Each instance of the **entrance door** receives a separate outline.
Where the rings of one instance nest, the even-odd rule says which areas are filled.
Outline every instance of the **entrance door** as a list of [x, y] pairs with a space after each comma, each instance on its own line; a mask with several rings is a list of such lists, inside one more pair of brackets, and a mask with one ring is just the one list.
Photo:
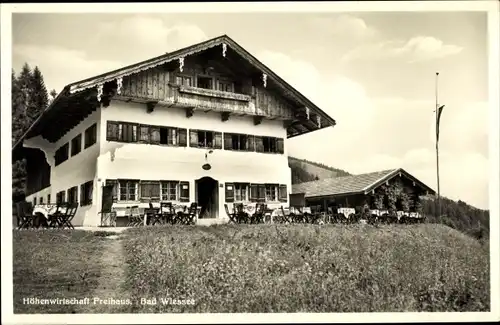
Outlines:
[[210, 177], [204, 177], [196, 181], [196, 192], [197, 202], [201, 209], [200, 212], [199, 218], [217, 218], [218, 212], [218, 181], [217, 181]]
[[102, 204], [101, 211], [104, 212], [111, 212], [113, 203], [113, 186], [106, 185], [108, 186], [102, 186]]

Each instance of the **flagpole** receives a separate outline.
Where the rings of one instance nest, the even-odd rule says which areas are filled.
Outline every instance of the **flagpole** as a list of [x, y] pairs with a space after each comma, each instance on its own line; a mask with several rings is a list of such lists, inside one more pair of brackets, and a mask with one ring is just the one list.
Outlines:
[[439, 166], [439, 144], [438, 146], [439, 140], [439, 123], [438, 116], [439, 112], [438, 91], [438, 80], [439, 72], [436, 72], [435, 93], [435, 97], [436, 103], [435, 103], [436, 125], [436, 161], [437, 183], [437, 195], [438, 193], [437, 202], [437, 214], [439, 221], [441, 217], [441, 212], [440, 191], [440, 187]]

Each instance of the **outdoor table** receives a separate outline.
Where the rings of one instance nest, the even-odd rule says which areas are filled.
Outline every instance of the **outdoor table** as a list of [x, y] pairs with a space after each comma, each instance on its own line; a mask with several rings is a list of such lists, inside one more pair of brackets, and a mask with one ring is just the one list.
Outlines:
[[[140, 215], [145, 215], [150, 208], [149, 202], [131, 203], [126, 204], [122, 203], [117, 203], [115, 202], [111, 208], [117, 213], [117, 217], [127, 217], [131, 207], [134, 206], [138, 206]], [[177, 203], [177, 202], [172, 204], [174, 214], [179, 214], [177, 213], [186, 211], [191, 203], [187, 202]], [[160, 202], [152, 202], [153, 209], [159, 210], [160, 206]], [[143, 225], [147, 225], [147, 217], [144, 217]]]
[[[58, 225], [60, 225], [61, 221], [57, 215], [53, 215], [58, 211], [61, 215], [66, 213], [66, 211], [67, 207], [63, 206], [59, 206], [59, 211], [58, 209], [58, 205], [56, 204], [39, 204], [34, 206], [32, 215], [35, 216], [39, 214], [43, 215], [45, 219], [49, 222], [49, 226], [53, 226], [55, 222]], [[50, 217], [53, 216], [53, 218]]]

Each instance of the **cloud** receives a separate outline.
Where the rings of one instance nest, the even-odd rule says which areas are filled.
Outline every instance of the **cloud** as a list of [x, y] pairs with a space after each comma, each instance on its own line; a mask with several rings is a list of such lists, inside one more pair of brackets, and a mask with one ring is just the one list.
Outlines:
[[365, 21], [361, 18], [346, 14], [343, 14], [339, 16], [334, 18], [319, 17], [312, 20], [312, 21], [316, 28], [320, 28], [325, 30], [332, 35], [343, 36], [347, 38], [356, 38], [359, 42], [359, 39], [368, 38], [372, 37], [378, 34], [378, 30], [372, 26], [368, 26]]
[[[18, 72], [24, 63], [27, 62], [32, 66], [38, 65], [44, 76], [45, 82], [48, 89], [55, 88], [58, 93], [67, 84], [94, 76], [159, 55], [205, 40], [207, 37], [201, 29], [195, 25], [183, 24], [168, 26], [160, 19], [136, 16], [115, 22], [108, 22], [100, 24], [95, 38], [91, 41], [98, 46], [93, 47], [93, 51], [82, 51], [49, 45], [43, 46], [39, 45], [19, 44], [13, 46], [13, 66]], [[109, 57], [114, 59], [110, 60], [98, 59], [89, 55], [100, 57]], [[108, 45], [104, 48], [100, 44]]]
[[[167, 25], [163, 19], [145, 16], [134, 16], [117, 21], [103, 23], [98, 26], [96, 42], [101, 43], [104, 41], [109, 44], [110, 41], [113, 45], [107, 49], [112, 50], [114, 54], [128, 57], [136, 59], [145, 59], [156, 56], [207, 40], [208, 38], [204, 31], [196, 25], [180, 23], [175, 25]], [[130, 40], [134, 40], [132, 47]]]
[[88, 58], [86, 52], [67, 49], [50, 45], [42, 46], [21, 44], [13, 46], [13, 67], [18, 73], [24, 62], [28, 62], [31, 67], [38, 66], [44, 76], [44, 80], [48, 90], [55, 88], [57, 92], [61, 91], [64, 86], [72, 82], [98, 75], [121, 67], [123, 63], [119, 61], [105, 60], [93, 60]]
[[441, 40], [434, 37], [424, 36], [417, 36], [406, 41], [396, 40], [384, 41], [376, 43], [370, 43], [362, 45], [346, 53], [342, 58], [343, 63], [355, 60], [393, 59], [399, 58], [405, 60], [409, 63], [419, 62], [442, 58], [458, 54], [464, 49], [459, 46], [451, 44], [446, 44]]
[[[337, 126], [294, 138], [289, 140], [289, 155], [320, 162], [355, 174], [402, 167], [433, 188], [436, 188], [436, 174], [434, 144], [434, 138], [427, 135], [434, 133], [433, 103], [426, 100], [407, 100], [403, 98], [369, 98], [362, 84], [341, 75], [322, 75], [313, 64], [292, 58], [282, 53], [265, 51], [257, 54], [259, 59], [339, 122]], [[488, 146], [483, 136], [488, 134], [487, 112], [485, 103], [465, 103], [454, 109], [449, 109], [443, 113], [441, 163], [441, 194], [454, 199], [460, 199], [479, 207], [488, 208], [488, 164], [486, 156], [481, 153], [480, 146]], [[454, 142], [453, 146], [448, 144]]]
[[325, 79], [314, 65], [308, 62], [300, 60], [296, 60], [282, 53], [267, 51], [263, 51], [256, 54], [260, 61], [262, 62], [286, 81], [335, 119], [339, 119], [340, 123], [334, 128], [344, 130], [347, 132], [354, 132], [368, 123], [372, 117], [373, 109], [371, 103], [368, 99], [364, 88], [358, 83], [341, 75], [330, 75], [328, 79]]

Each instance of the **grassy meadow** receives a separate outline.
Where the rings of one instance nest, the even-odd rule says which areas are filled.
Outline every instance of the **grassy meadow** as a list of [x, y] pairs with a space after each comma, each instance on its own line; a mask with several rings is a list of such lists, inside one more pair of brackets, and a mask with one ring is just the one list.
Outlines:
[[[174, 312], [351, 312], [440, 311], [488, 311], [490, 307], [489, 253], [487, 247], [475, 239], [443, 225], [424, 224], [379, 226], [359, 225], [229, 225], [205, 227], [193, 226], [179, 226], [136, 228], [128, 230], [119, 236], [123, 261], [123, 277], [119, 280], [119, 293], [135, 302], [114, 311], [123, 313]], [[15, 313], [34, 313], [39, 306], [19, 306], [19, 298], [33, 293], [32, 288], [38, 288], [41, 297], [57, 293], [69, 296], [91, 296], [95, 277], [99, 277], [99, 268], [105, 268], [99, 255], [103, 244], [112, 240], [89, 233], [83, 235], [78, 231], [14, 231], [14, 283]], [[194, 305], [141, 305], [140, 298], [169, 298], [177, 299], [194, 299]], [[80, 272], [89, 269], [87, 282], [79, 281]], [[63, 286], [72, 281], [79, 285], [70, 289]], [[63, 281], [50, 274], [62, 274], [68, 277]], [[47, 266], [49, 271], [37, 271]], [[71, 313], [67, 305], [65, 313]]]
[[48, 230], [24, 231], [13, 230], [13, 289], [14, 313], [78, 313], [76, 306], [69, 305], [65, 306], [48, 304], [44, 305], [31, 305], [23, 303], [23, 298], [37, 297], [42, 298], [78, 298], [90, 295], [97, 285], [103, 265], [101, 263], [101, 257], [105, 243], [104, 237], [94, 233], [83, 231], [58, 230], [56, 231]]

